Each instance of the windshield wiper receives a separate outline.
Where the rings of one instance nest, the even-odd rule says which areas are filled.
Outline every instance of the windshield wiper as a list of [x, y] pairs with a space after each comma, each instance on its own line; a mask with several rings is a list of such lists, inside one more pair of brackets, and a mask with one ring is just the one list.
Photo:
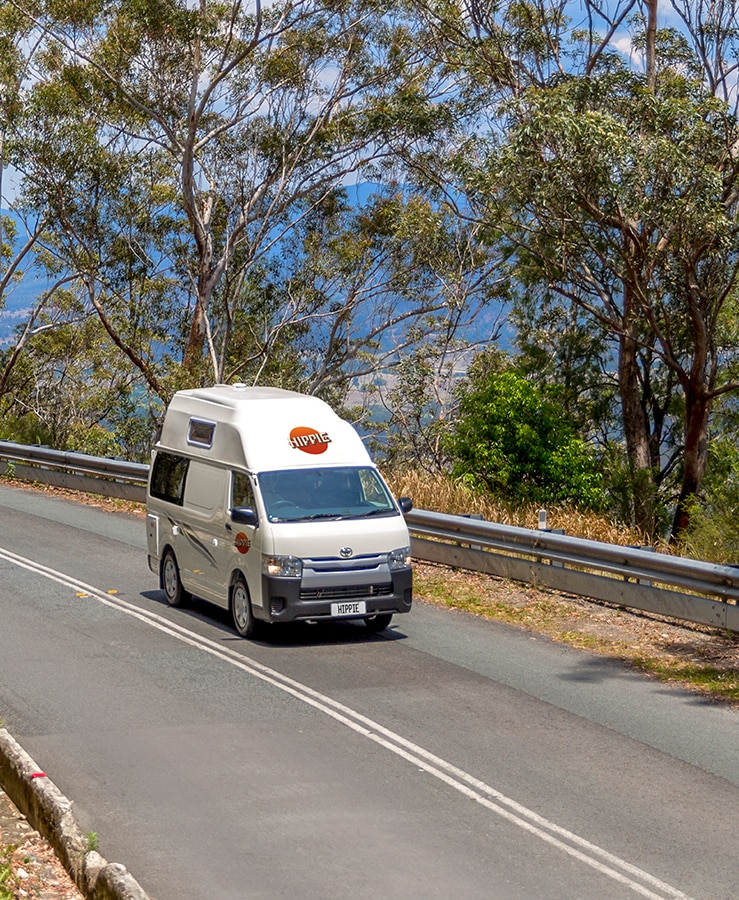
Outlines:
[[391, 508], [377, 508], [360, 514], [355, 518], [364, 518], [376, 516], [384, 516], [391, 515], [396, 511]]
[[343, 518], [342, 514], [334, 512], [326, 512], [322, 513], [316, 513], [304, 516], [301, 516], [291, 521], [310, 521], [322, 519], [329, 520], [339, 520]]

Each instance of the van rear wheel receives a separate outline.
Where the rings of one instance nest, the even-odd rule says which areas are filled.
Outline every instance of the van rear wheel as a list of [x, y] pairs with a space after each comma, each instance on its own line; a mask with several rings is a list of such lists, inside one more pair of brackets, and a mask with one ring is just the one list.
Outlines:
[[379, 632], [384, 630], [389, 626], [392, 619], [392, 614], [377, 614], [375, 615], [364, 618], [364, 625], [372, 632]]
[[174, 552], [170, 549], [166, 550], [162, 561], [161, 570], [161, 584], [164, 590], [168, 604], [174, 607], [186, 606], [191, 600], [191, 594], [183, 588], [178, 566]]
[[249, 638], [253, 636], [256, 625], [252, 610], [248, 589], [245, 581], [242, 576], [238, 576], [231, 587], [230, 603], [233, 622], [236, 630], [242, 637]]

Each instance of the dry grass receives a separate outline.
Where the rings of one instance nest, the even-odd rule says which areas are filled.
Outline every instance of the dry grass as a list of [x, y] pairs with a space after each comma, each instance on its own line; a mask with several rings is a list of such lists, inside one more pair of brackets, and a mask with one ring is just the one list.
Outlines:
[[[487, 521], [527, 528], [538, 528], [539, 507], [510, 507], [497, 502], [490, 497], [446, 476], [409, 471], [389, 478], [392, 489], [396, 496], [410, 496], [416, 508], [452, 514], [479, 514]], [[635, 530], [592, 513], [584, 513], [572, 508], [552, 506], [547, 508], [547, 528], [562, 529], [567, 534], [582, 538], [619, 545], [636, 545], [642, 543], [641, 535]]]

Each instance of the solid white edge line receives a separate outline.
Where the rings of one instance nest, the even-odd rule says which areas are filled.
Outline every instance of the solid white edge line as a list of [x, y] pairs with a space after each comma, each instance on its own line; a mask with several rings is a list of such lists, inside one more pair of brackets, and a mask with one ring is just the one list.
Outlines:
[[[193, 647], [204, 651], [287, 693], [416, 766], [496, 814], [645, 897], [661, 900], [666, 896], [675, 900], [692, 900], [689, 896], [617, 856], [543, 817], [457, 767], [341, 703], [254, 660], [248, 659], [235, 651], [220, 646], [211, 639], [197, 635], [180, 625], [84, 582], [0, 547], [0, 558], [89, 596]], [[629, 874], [663, 893], [657, 895], [644, 885], [632, 880]], [[606, 866], [594, 855], [611, 864]]]

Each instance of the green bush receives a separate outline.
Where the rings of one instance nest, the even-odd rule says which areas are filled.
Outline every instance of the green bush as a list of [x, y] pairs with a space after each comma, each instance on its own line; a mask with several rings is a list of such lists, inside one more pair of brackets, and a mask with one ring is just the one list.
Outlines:
[[603, 481], [595, 456], [587, 442], [578, 436], [570, 420], [556, 400], [556, 395], [545, 388], [539, 388], [512, 370], [489, 372], [480, 377], [472, 376], [461, 395], [457, 419], [447, 445], [453, 460], [453, 475], [471, 485], [484, 488], [504, 501], [527, 503], [566, 503], [589, 509], [600, 509], [605, 503]]

